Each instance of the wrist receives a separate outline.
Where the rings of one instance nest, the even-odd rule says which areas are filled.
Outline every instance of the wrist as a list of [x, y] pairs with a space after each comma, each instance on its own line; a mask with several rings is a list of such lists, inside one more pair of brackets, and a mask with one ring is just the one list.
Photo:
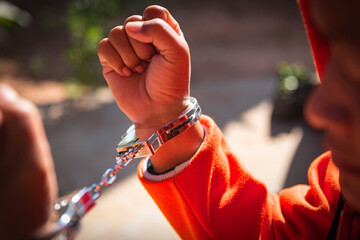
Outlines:
[[161, 114], [158, 114], [150, 118], [145, 121], [139, 122], [135, 122], [133, 123], [135, 127], [136, 131], [136, 135], [139, 139], [140, 141], [147, 140], [153, 133], [157, 131], [164, 126], [172, 122], [180, 117], [190, 110], [193, 107], [191, 101], [190, 103], [189, 98], [187, 98], [187, 99], [178, 104], [175, 108], [174, 106], [169, 107], [165, 107]]
[[[165, 144], [169, 142], [174, 143], [172, 140], [177, 138], [179, 143], [185, 139], [184, 136], [189, 136], [193, 135], [195, 140], [191, 140], [183, 145], [186, 146], [191, 142], [191, 147], [193, 151], [198, 142], [202, 142], [203, 132], [199, 130], [200, 128], [198, 123], [201, 113], [201, 109], [196, 99], [192, 97], [190, 99], [191, 106], [187, 110], [176, 119], [158, 128], [154, 131], [151, 129], [136, 129], [133, 124], [122, 137], [122, 138], [116, 149], [119, 153], [119, 159], [127, 152], [133, 152], [135, 158], [154, 156], [160, 148], [164, 148], [176, 153], [176, 145], [171, 148], [172, 144]], [[182, 156], [188, 157], [188, 149], [182, 149], [185, 151], [180, 151], [176, 154], [180, 157]], [[151, 137], [146, 136], [151, 131]], [[137, 136], [136, 133], [141, 134], [141, 136]], [[161, 156], [165, 154], [159, 154], [156, 156]], [[138, 137], [144, 138], [141, 141]], [[157, 167], [154, 168], [158, 171]], [[200, 141], [198, 140], [200, 135]]]
[[196, 153], [200, 147], [203, 141], [205, 135], [204, 130], [199, 120], [191, 126], [191, 127], [181, 134], [162, 145], [162, 146], [155, 154], [150, 157], [153, 169], [156, 173], [161, 173], [173, 168], [186, 161], [192, 158]]

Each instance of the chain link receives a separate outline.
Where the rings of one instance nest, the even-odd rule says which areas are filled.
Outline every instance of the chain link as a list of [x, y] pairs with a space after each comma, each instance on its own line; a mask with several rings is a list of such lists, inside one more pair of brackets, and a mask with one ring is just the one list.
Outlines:
[[102, 176], [100, 181], [96, 184], [94, 184], [90, 187], [89, 191], [93, 197], [94, 201], [95, 200], [100, 197], [102, 188], [105, 186], [107, 187], [111, 185], [115, 182], [116, 178], [116, 175], [119, 170], [126, 167], [135, 157], [137, 153], [142, 147], [142, 145], [138, 145], [135, 147], [129, 147], [126, 151], [119, 153], [119, 155], [115, 158], [117, 159], [115, 165], [111, 168], [107, 169]]

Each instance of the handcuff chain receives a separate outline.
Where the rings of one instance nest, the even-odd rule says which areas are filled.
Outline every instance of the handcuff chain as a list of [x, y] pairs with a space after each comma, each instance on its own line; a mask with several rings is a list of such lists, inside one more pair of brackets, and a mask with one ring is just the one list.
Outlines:
[[106, 187], [111, 185], [115, 182], [117, 173], [121, 168], [125, 168], [132, 160], [151, 156], [167, 141], [178, 135], [193, 125], [199, 118], [201, 114], [201, 109], [195, 98], [189, 98], [193, 105], [193, 107], [178, 119], [161, 128], [152, 135], [147, 141], [139, 142], [136, 136], [134, 124], [130, 127], [118, 145], [116, 149], [118, 153], [116, 157], [116, 161], [113, 167], [106, 170], [97, 184], [95, 183], [59, 200], [55, 205], [55, 209], [59, 214], [59, 218], [56, 224], [55, 229], [46, 239], [73, 239], [77, 232], [80, 225], [81, 218], [95, 205], [95, 201], [101, 196], [101, 191], [104, 186]]
[[116, 175], [119, 170], [126, 167], [135, 157], [137, 153], [142, 147], [144, 145], [138, 145], [134, 147], [128, 147], [127, 150], [118, 154], [116, 162], [112, 168], [108, 168], [103, 174], [99, 183], [93, 185], [91, 188], [93, 188], [95, 193], [99, 193], [101, 192], [101, 188], [104, 186], [108, 187], [114, 183], [116, 179]]
[[79, 191], [68, 200], [62, 200], [55, 204], [54, 208], [58, 211], [61, 207], [66, 208], [59, 219], [56, 226], [55, 231], [48, 236], [43, 239], [73, 239], [77, 232], [80, 225], [79, 224], [80, 219], [94, 206], [95, 202], [101, 195], [101, 188], [105, 186], [109, 186], [115, 182], [117, 173], [121, 168], [125, 168], [136, 156], [137, 152], [144, 146], [141, 144], [134, 147], [132, 146], [127, 148], [126, 151], [120, 152], [116, 158], [116, 162], [113, 167], [106, 170], [102, 176], [100, 182], [84, 188]]

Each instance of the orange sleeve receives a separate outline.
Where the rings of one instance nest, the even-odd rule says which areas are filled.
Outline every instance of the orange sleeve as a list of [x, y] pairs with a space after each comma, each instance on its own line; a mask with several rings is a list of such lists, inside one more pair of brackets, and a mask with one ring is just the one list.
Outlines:
[[338, 172], [331, 162], [328, 154], [321, 156], [314, 162], [309, 170], [309, 186], [301, 185], [284, 190], [278, 195], [268, 193], [265, 185], [250, 174], [232, 152], [219, 129], [211, 118], [202, 115], [200, 121], [207, 130], [207, 134], [201, 148], [186, 167], [179, 173], [172, 177], [162, 181], [151, 181], [145, 178], [143, 172], [143, 161], [139, 164], [138, 175], [143, 185], [157, 204], [172, 226], [183, 239], [231, 239], [235, 238], [250, 239], [300, 239], [324, 237], [329, 229], [336, 207], [339, 196]]

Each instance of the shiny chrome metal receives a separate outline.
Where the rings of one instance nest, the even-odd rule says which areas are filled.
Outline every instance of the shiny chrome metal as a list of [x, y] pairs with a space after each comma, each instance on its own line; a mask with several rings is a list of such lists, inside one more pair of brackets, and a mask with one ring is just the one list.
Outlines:
[[137, 158], [142, 158], [153, 155], [161, 146], [163, 144], [191, 127], [200, 117], [201, 113], [201, 109], [196, 99], [191, 97], [192, 108], [178, 119], [161, 128], [157, 131], [145, 141], [139, 142], [135, 134], [135, 127], [132, 125], [122, 137], [121, 141], [116, 148], [118, 152], [114, 166], [106, 170], [98, 183], [74, 192], [74, 193], [61, 198], [55, 203], [54, 208], [57, 213], [57, 217], [55, 230], [49, 235], [40, 239], [46, 240], [44, 239], [70, 240], [74, 239], [80, 226], [80, 220], [86, 213], [94, 207], [96, 201], [101, 195], [101, 191], [104, 186], [109, 186], [115, 182], [117, 173], [120, 169], [124, 168], [133, 160]]
[[166, 142], [175, 137], [189, 128], [200, 118], [201, 114], [201, 109], [196, 99], [190, 96], [190, 101], [192, 105], [192, 108], [176, 120], [172, 122], [157, 130], [149, 139], [145, 141], [137, 142], [138, 138], [135, 133], [135, 127], [133, 124], [122, 137], [122, 139], [116, 148], [119, 153], [120, 154], [126, 151], [130, 148], [134, 148], [141, 145], [141, 146], [136, 155], [135, 158], [142, 158], [147, 157], [152, 155]]

